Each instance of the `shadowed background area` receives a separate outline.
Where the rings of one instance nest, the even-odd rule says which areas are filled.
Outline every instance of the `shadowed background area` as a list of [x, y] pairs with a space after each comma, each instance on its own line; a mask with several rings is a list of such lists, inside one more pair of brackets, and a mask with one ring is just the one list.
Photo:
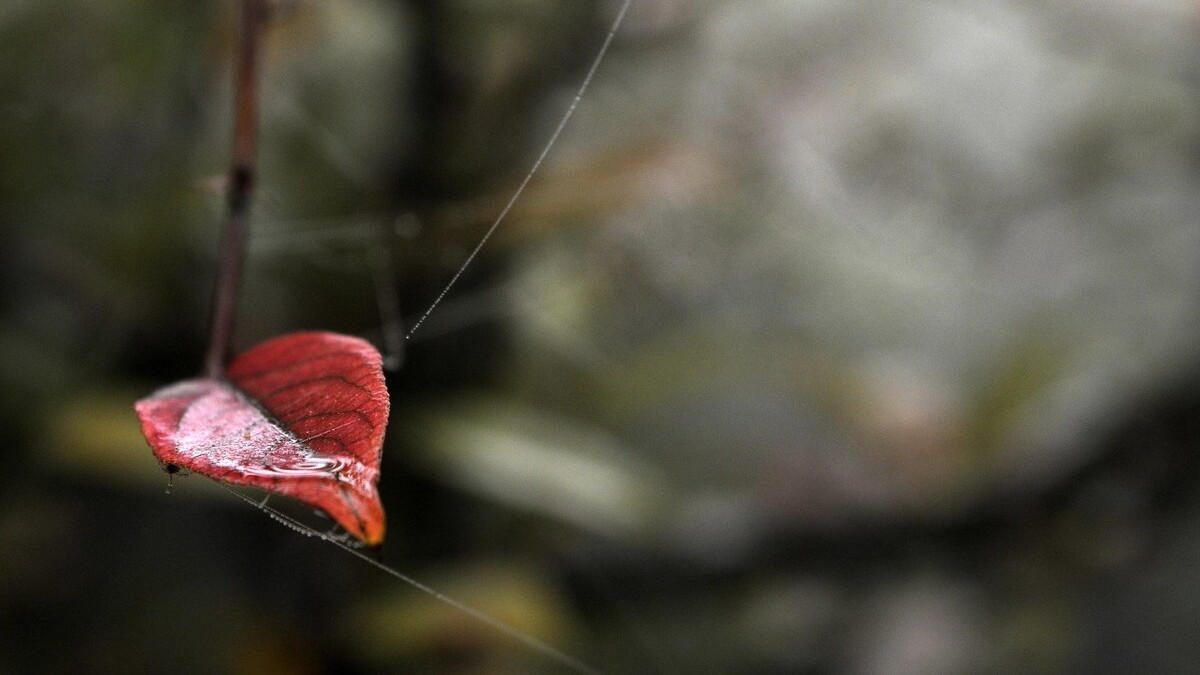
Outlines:
[[[545, 167], [475, 263], [406, 345], [402, 367], [388, 374], [393, 413], [382, 464], [389, 564], [608, 673], [1192, 673], [1200, 655], [1191, 627], [1199, 624], [1200, 255], [1200, 13], [1184, 0], [949, 1], [637, 0], [592, 87]], [[562, 667], [331, 546], [286, 529], [202, 477], [175, 477], [172, 490], [138, 432], [132, 401], [202, 367], [228, 153], [233, 3], [11, 1], [0, 12], [0, 416], [5, 438], [0, 486], [0, 673], [559, 673]], [[237, 337], [239, 349], [293, 329], [327, 329], [362, 336], [395, 357], [396, 314], [411, 328], [489, 227], [554, 128], [604, 38], [619, 3], [540, 0], [279, 1], [265, 48], [259, 175]], [[310, 526], [328, 528], [321, 515], [291, 508]]]

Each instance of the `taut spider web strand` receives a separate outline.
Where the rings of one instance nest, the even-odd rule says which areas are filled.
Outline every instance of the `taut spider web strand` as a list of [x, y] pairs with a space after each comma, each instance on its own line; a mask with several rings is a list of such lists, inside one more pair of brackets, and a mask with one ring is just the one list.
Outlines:
[[278, 522], [302, 534], [328, 542], [393, 577], [485, 624], [547, 658], [584, 675], [604, 675], [603, 671], [598, 670], [554, 647], [533, 637], [502, 621], [434, 589], [368, 555], [331, 532], [321, 532], [268, 505], [266, 499], [258, 501], [218, 481], [219, 486], [249, 504], [261, 510]]
[[529, 170], [511, 197], [463, 263], [425, 311], [406, 334], [404, 339], [410, 339], [455, 285], [505, 219], [543, 163], [569, 121], [574, 114], [583, 96], [589, 87], [601, 63], [604, 59], [616, 35], [633, 0], [624, 0], [598, 52], [576, 92], [570, 104]]

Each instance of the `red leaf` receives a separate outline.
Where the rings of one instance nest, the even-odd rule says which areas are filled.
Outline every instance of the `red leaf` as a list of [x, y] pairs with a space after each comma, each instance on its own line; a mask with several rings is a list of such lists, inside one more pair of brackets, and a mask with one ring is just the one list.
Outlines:
[[270, 340], [238, 356], [227, 368], [225, 379], [206, 378], [183, 381], [159, 390], [135, 404], [144, 435], [158, 460], [226, 483], [254, 486], [291, 497], [323, 510], [350, 533], [372, 546], [382, 542], [386, 523], [377, 490], [381, 447], [390, 406], [377, 349], [357, 338], [323, 332], [294, 333]]

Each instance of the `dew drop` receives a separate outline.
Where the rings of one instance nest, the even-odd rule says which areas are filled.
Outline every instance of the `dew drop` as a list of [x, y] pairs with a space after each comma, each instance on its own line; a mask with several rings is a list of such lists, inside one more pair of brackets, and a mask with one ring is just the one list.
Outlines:
[[307, 457], [278, 461], [258, 467], [240, 467], [244, 473], [261, 476], [282, 477], [322, 477], [326, 478], [331, 474], [336, 476], [347, 468], [348, 462], [339, 458], [316, 456]]

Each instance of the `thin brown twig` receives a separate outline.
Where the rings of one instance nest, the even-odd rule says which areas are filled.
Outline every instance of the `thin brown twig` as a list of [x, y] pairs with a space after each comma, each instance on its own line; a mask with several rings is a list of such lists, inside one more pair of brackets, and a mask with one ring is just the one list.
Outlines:
[[258, 76], [262, 36], [268, 13], [267, 0], [243, 0], [241, 4], [240, 37], [234, 69], [234, 115], [232, 159], [227, 189], [227, 215], [221, 239], [209, 345], [205, 363], [207, 377], [221, 377], [229, 354], [233, 336], [241, 271], [246, 242], [246, 223], [250, 199], [254, 184], [254, 164], [257, 143], [258, 109]]

